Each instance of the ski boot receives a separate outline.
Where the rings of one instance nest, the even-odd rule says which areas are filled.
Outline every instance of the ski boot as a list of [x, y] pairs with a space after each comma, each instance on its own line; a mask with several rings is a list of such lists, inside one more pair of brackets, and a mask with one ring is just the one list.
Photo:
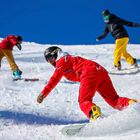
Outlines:
[[137, 59], [135, 58], [133, 58], [134, 62], [135, 63], [131, 65], [131, 68], [137, 68], [138, 66]]
[[14, 80], [22, 79], [21, 78], [21, 72], [18, 70], [14, 70], [13, 75]]
[[121, 65], [119, 66], [115, 66], [113, 69], [117, 71], [120, 71], [121, 69]]
[[93, 120], [96, 120], [100, 115], [102, 118], [100, 107], [99, 107], [95, 105], [96, 106], [92, 106], [91, 109], [90, 114], [90, 118], [91, 122]]
[[114, 65], [113, 70], [117, 71], [121, 70], [122, 66], [121, 67], [121, 62], [119, 60], [118, 64], [120, 64], [118, 66]]
[[138, 103], [138, 100], [134, 99], [130, 99], [128, 102], [129, 105], [134, 103]]

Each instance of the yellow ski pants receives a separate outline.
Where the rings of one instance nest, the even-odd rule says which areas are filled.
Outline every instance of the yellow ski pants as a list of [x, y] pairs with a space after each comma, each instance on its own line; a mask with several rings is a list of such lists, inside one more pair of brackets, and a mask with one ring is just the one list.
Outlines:
[[128, 62], [130, 65], [134, 64], [134, 61], [132, 56], [128, 53], [127, 52], [126, 50], [129, 39], [130, 38], [126, 37], [124, 38], [116, 39], [114, 51], [114, 64], [115, 66], [119, 66], [121, 64], [119, 62], [121, 61], [121, 57], [123, 57], [127, 63]]
[[1, 49], [0, 52], [0, 66], [1, 64], [2, 58], [5, 57], [6, 57], [7, 60], [11, 68], [13, 74], [14, 70], [19, 70], [18, 66], [16, 64], [11, 50], [3, 49]]

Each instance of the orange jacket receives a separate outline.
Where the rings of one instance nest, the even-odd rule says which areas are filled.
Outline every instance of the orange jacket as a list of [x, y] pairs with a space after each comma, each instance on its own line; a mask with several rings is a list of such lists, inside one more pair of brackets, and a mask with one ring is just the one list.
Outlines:
[[13, 50], [13, 48], [17, 43], [17, 36], [10, 35], [8, 36], [4, 39], [2, 41], [0, 44], [0, 49], [4, 49]]
[[43, 96], [46, 97], [50, 92], [58, 83], [61, 80], [62, 76], [66, 77], [68, 80], [76, 82], [80, 82], [80, 80], [88, 71], [88, 73], [92, 73], [96, 70], [98, 69], [102, 69], [103, 71], [107, 71], [104, 68], [97, 63], [93, 61], [89, 60], [86, 59], [78, 56], [75, 56], [75, 57], [68, 54], [66, 55], [61, 55], [63, 52], [60, 53], [61, 57], [56, 60], [56, 65], [54, 73], [50, 79], [48, 83], [44, 88], [41, 93], [45, 95]]

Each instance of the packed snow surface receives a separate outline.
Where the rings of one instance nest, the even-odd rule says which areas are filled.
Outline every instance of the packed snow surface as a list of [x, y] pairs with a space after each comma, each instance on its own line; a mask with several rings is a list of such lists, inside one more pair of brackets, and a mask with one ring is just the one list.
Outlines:
[[[51, 65], [46, 62], [44, 58], [44, 50], [51, 45], [44, 45], [33, 43], [28, 42], [24, 42], [22, 51], [20, 51], [15, 47], [13, 52], [16, 62], [23, 73], [22, 77], [29, 78], [38, 78], [41, 80], [37, 82], [12, 81], [12, 73], [8, 63], [5, 57], [2, 61], [2, 65], [0, 71], [0, 140], [86, 140], [140, 140], [140, 104], [135, 104], [130, 106], [126, 109], [122, 111], [115, 110], [106, 103], [97, 92], [95, 96], [92, 101], [100, 107], [105, 117], [104, 119], [98, 119], [90, 124], [84, 128], [82, 132], [75, 136], [69, 137], [65, 136], [61, 133], [61, 129], [65, 126], [69, 124], [80, 123], [84, 123], [89, 121], [87, 117], [83, 114], [79, 107], [78, 103], [78, 99], [79, 83], [74, 84], [66, 81], [62, 80], [52, 91], [47, 98], [45, 98], [41, 105], [37, 103], [37, 97], [53, 73], [54, 69]], [[97, 62], [109, 70], [113, 67], [113, 54], [114, 44], [104, 44], [100, 45], [73, 45], [69, 46], [65, 45], [59, 45], [64, 51], [68, 52], [73, 55], [78, 55]], [[119, 95], [140, 100], [140, 73], [133, 75], [110, 75], [110, 77], [116, 90]], [[127, 50], [133, 57], [137, 58], [138, 62], [140, 62], [140, 45], [129, 44]], [[129, 67], [129, 65], [122, 58], [122, 67]]]

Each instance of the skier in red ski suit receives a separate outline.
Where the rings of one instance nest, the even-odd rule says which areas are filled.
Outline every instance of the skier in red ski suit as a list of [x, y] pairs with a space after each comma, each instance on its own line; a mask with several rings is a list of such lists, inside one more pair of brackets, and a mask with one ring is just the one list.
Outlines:
[[119, 97], [114, 88], [111, 80], [106, 69], [102, 67], [102, 66], [95, 62], [78, 56], [72, 56], [67, 53], [62, 51], [59, 47], [55, 46], [54, 46], [47, 48], [44, 54], [47, 61], [48, 62], [54, 66], [55, 66], [55, 70], [54, 73], [47, 84], [39, 95], [37, 99], [38, 103], [41, 103], [43, 100], [51, 91], [58, 83], [61, 80], [62, 76], [66, 77], [68, 80], [76, 82], [80, 82], [79, 99], [78, 98], [80, 108], [90, 120], [94, 120], [98, 117], [101, 116], [101, 112], [99, 107], [94, 103], [93, 104], [92, 99], [94, 96], [96, 91], [98, 92], [109, 105], [116, 109], [121, 110], [127, 107], [127, 105], [128, 107], [130, 102], [137, 102], [137, 100], [124, 97]]

